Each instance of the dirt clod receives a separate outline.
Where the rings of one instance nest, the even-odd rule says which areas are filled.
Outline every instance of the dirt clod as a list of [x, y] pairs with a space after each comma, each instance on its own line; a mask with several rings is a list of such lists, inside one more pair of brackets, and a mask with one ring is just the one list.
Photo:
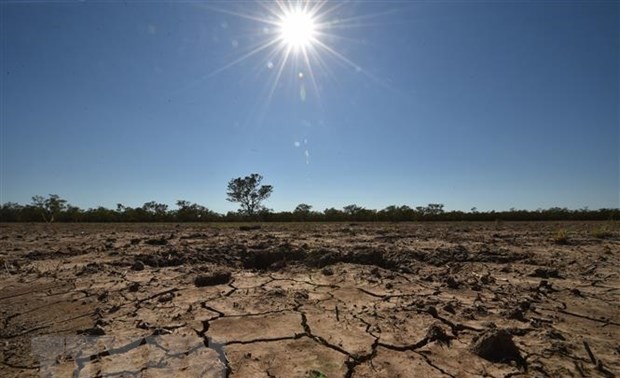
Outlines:
[[558, 269], [542, 267], [538, 267], [540, 268], [536, 268], [533, 272], [529, 274], [530, 277], [549, 278], [560, 278], [559, 272]]
[[144, 241], [145, 244], [152, 245], [166, 245], [168, 244], [168, 240], [164, 238], [158, 238], [156, 239], [149, 239]]
[[158, 297], [158, 301], [162, 303], [172, 301], [174, 298], [174, 293], [168, 293], [161, 295]]
[[490, 329], [485, 331], [477, 337], [469, 349], [475, 354], [492, 362], [505, 362], [514, 361], [520, 364], [524, 362], [517, 347], [512, 339], [512, 336], [510, 332], [504, 329]]
[[451, 340], [455, 338], [447, 334], [445, 329], [439, 324], [435, 323], [430, 326], [427, 331], [426, 336], [427, 341], [430, 342], [436, 341], [441, 344], [450, 345]]
[[252, 225], [250, 226], [240, 226], [239, 229], [241, 231], [249, 231], [262, 229], [260, 225]]
[[98, 324], [90, 328], [78, 331], [77, 333], [81, 335], [92, 336], [102, 336], [106, 334], [105, 330]]
[[217, 271], [209, 274], [203, 274], [198, 276], [194, 279], [194, 283], [196, 287], [201, 287], [218, 285], [223, 284], [230, 282], [232, 276], [231, 272], [227, 271]]

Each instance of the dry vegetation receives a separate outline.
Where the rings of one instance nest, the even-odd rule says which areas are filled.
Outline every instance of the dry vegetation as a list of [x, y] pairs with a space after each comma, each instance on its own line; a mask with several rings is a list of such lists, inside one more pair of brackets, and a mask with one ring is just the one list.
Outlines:
[[620, 374], [620, 279], [619, 275], [620, 241], [618, 225], [605, 223], [490, 223], [308, 224], [263, 224], [261, 228], [202, 224], [0, 224], [0, 376], [47, 376], [328, 377], [478, 377], [555, 377], [616, 376]]

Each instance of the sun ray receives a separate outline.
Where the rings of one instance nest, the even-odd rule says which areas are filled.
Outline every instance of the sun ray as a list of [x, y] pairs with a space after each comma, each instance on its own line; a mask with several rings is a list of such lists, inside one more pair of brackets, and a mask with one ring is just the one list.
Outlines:
[[276, 77], [269, 93], [268, 98], [268, 103], [270, 102], [277, 86], [282, 73], [287, 61], [288, 61], [291, 52], [291, 48], [286, 46], [286, 50], [283, 55], [283, 58], [277, 72]]
[[212, 72], [206, 76], [208, 78], [218, 74], [230, 68], [235, 65], [240, 63], [246, 59], [264, 50], [277, 43], [279, 41], [273, 40], [266, 43], [261, 44], [256, 48], [236, 59], [222, 67]]
[[[256, 0], [257, 7], [253, 11], [246, 7], [243, 12], [209, 6], [204, 7], [221, 13], [249, 20], [265, 26], [260, 37], [265, 40], [250, 47], [238, 57], [202, 78], [198, 82], [216, 75], [260, 54], [261, 64], [256, 66], [256, 72], [260, 74], [266, 67], [270, 73], [270, 82], [266, 88], [267, 92], [266, 99], [268, 104], [272, 100], [281, 80], [290, 80], [284, 70], [290, 70], [295, 73], [295, 81], [302, 79], [299, 75], [309, 76], [311, 84], [307, 86], [320, 103], [321, 80], [327, 78], [339, 84], [339, 78], [333, 67], [342, 67], [360, 73], [383, 86], [389, 87], [389, 84], [369, 72], [337, 49], [337, 44], [363, 44], [363, 40], [335, 34], [336, 30], [346, 30], [360, 27], [361, 23], [395, 13], [395, 9], [373, 14], [367, 14], [351, 17], [337, 18], [345, 6], [351, 5], [352, 1], [329, 2], [325, 0], [310, 1], [298, 0], [284, 0], [268, 1]], [[304, 93], [302, 100], [306, 98], [303, 80], [298, 86]], [[255, 38], [256, 33], [250, 35]]]
[[310, 62], [307, 49], [304, 48], [302, 51], [305, 63], [309, 73], [315, 92], [315, 93], [319, 93], [319, 90], [314, 73], [314, 71]]
[[277, 25], [277, 21], [270, 20], [266, 18], [244, 13], [236, 12], [229, 10], [216, 7], [209, 5], [198, 4], [197, 7], [198, 7], [214, 11], [219, 13], [226, 14], [246, 19], [259, 22], [261, 23], [265, 23], [273, 25]]

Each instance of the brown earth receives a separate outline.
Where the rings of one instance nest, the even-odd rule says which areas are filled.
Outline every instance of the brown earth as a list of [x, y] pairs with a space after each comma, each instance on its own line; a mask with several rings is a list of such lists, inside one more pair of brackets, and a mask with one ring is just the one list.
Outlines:
[[[611, 377], [620, 375], [620, 231], [617, 224], [607, 223], [495, 223], [301, 224], [266, 224], [241, 230], [239, 225], [153, 224], [0, 224], [0, 376], [151, 377], [442, 377]], [[567, 230], [567, 240], [557, 237], [559, 229]]]

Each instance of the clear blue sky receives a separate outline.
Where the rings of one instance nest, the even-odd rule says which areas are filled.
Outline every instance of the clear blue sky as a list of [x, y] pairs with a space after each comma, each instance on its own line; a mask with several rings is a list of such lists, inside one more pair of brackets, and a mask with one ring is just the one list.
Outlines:
[[32, 195], [54, 193], [83, 208], [101, 205], [113, 208], [119, 203], [135, 207], [152, 200], [173, 205], [179, 198], [199, 203], [221, 213], [237, 207], [225, 200], [226, 183], [232, 178], [258, 172], [275, 188], [267, 206], [276, 210], [290, 210], [303, 201], [318, 210], [352, 204], [379, 209], [392, 204], [416, 206], [438, 201], [450, 209], [477, 209], [619, 207], [620, 10], [618, 1], [477, 1], [327, 2], [316, 17], [316, 40], [332, 49], [310, 44], [310, 71], [299, 53], [292, 52], [276, 82], [283, 54], [275, 49], [281, 42], [244, 58], [250, 50], [278, 38], [277, 27], [264, 22], [276, 4], [250, 2], [127, 2], [1, 2], [1, 202], [29, 203]]

